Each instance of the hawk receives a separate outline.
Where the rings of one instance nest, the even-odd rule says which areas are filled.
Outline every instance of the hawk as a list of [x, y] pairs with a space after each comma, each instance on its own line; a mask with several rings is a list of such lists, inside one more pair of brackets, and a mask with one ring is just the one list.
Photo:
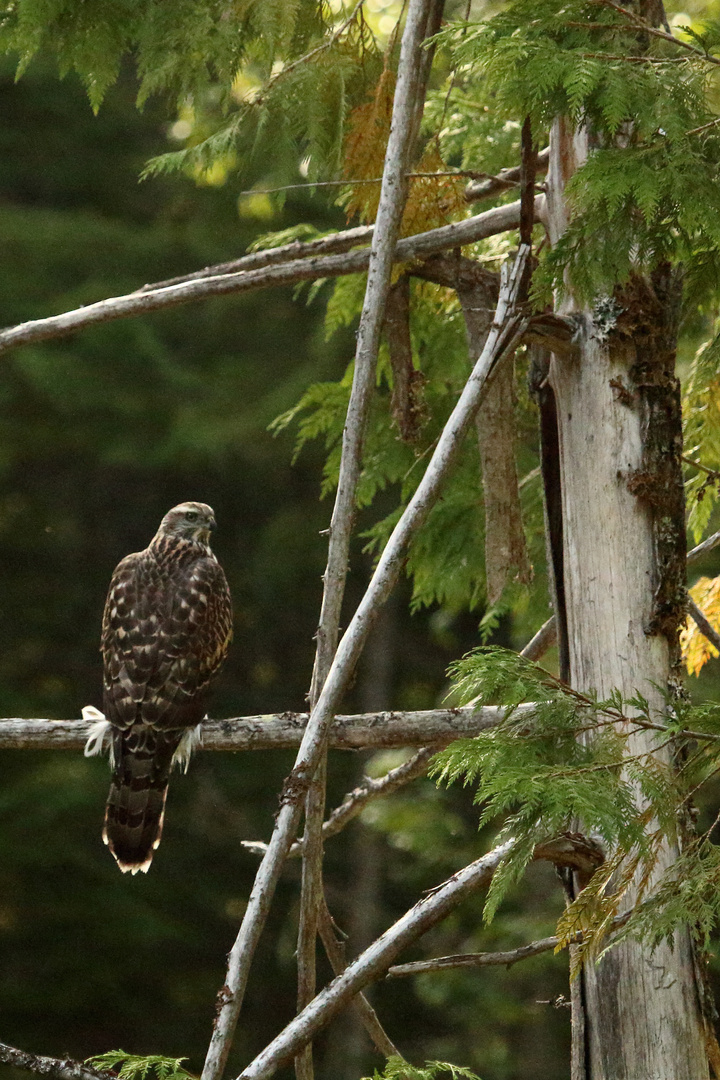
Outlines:
[[224, 661], [232, 635], [232, 606], [226, 577], [208, 543], [216, 524], [213, 509], [202, 502], [184, 502], [167, 513], [146, 550], [126, 556], [117, 566], [111, 580], [103, 618], [102, 635], [104, 719], [93, 732], [86, 747], [86, 754], [98, 753], [109, 733], [112, 780], [106, 808], [103, 837], [122, 872], [147, 872], [161, 838], [169, 776], [174, 763], [187, 765], [203, 717], [211, 678]]

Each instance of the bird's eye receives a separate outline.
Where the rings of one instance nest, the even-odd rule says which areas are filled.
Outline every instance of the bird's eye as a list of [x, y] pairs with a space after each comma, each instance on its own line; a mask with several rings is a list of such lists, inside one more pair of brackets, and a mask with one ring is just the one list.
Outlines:
[[195, 521], [198, 517], [198, 511], [187, 511], [185, 514], [186, 520], [191, 521]]

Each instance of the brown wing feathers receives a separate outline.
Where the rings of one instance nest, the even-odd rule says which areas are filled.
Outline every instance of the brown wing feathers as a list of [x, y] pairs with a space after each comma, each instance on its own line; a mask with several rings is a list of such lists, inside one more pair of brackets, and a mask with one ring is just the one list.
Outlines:
[[102, 649], [104, 664], [104, 713], [112, 726], [114, 769], [102, 835], [123, 871], [147, 870], [161, 837], [168, 782], [174, 754], [186, 730], [203, 720], [210, 679], [224, 660], [231, 637], [232, 613], [228, 587], [222, 570], [206, 542], [215, 519], [206, 504], [186, 503], [169, 512], [148, 549], [123, 559], [112, 578], [103, 621]]

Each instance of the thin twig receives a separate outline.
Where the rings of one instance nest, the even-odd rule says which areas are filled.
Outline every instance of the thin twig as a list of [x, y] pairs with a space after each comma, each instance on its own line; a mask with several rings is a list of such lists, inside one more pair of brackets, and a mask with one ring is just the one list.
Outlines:
[[[318, 181], [311, 180], [264, 189], [253, 188], [240, 191], [237, 196], [268, 195], [294, 190], [336, 187], [344, 187], [382, 183], [382, 177], [364, 178]], [[404, 174], [406, 179], [439, 179], [455, 177], [477, 180], [486, 178], [489, 174], [475, 170], [465, 170], [458, 169], [452, 170], [429, 172], [408, 172]], [[514, 186], [510, 182], [506, 186]]]
[[[88, 326], [125, 317], [136, 316], [214, 296], [235, 294], [268, 287], [294, 285], [300, 282], [366, 271], [371, 251], [367, 248], [361, 248], [345, 254], [294, 260], [253, 270], [187, 279], [176, 284], [110, 298], [60, 314], [19, 324], [0, 331], [0, 354], [18, 346], [66, 336]], [[519, 223], [520, 201], [491, 209], [468, 219], [402, 239], [398, 242], [395, 255], [397, 261], [408, 261], [471, 243], [515, 228]], [[541, 202], [536, 212], [541, 215], [544, 196], [537, 196]]]
[[527, 258], [527, 248], [521, 245], [511, 273], [505, 272], [495, 320], [486, 345], [446, 425], [420, 484], [390, 536], [367, 589], [340, 643], [316, 707], [312, 711], [293, 770], [286, 783], [281, 806], [267, 851], [260, 865], [237, 938], [229, 957], [228, 973], [208, 1059], [206, 1080], [215, 1080], [219, 1070], [221, 1053], [226, 1053], [229, 1039], [246, 986], [250, 962], [262, 929], [288, 851], [297, 833], [301, 804], [322, 755], [331, 721], [354, 670], [377, 611], [390, 594], [402, 570], [408, 544], [425, 521], [462, 447], [465, 435], [481, 402], [488, 378], [501, 356], [519, 340], [525, 325], [515, 306], [522, 275]]
[[[387, 972], [386, 978], [403, 977], [452, 969], [497, 966], [511, 967], [518, 962], [558, 948], [561, 938], [553, 935], [507, 951], [460, 954], [391, 966]], [[614, 918], [612, 922], [612, 930], [617, 930], [628, 922], [633, 912], [629, 911]], [[582, 943], [584, 935], [579, 931], [572, 935], [563, 943], [563, 947]]]
[[[338, 834], [372, 801], [380, 797], [386, 797], [426, 773], [429, 761], [442, 747], [441, 742], [421, 748], [406, 761], [379, 778], [364, 777], [354, 790], [348, 793], [341, 804], [335, 808], [323, 824], [323, 839], [326, 840]], [[268, 845], [256, 841], [242, 841], [243, 847], [256, 854], [263, 854]], [[302, 853], [303, 842], [297, 840], [290, 849], [288, 857], [296, 857]]]
[[[369, 1036], [380, 1053], [386, 1058], [393, 1056], [400, 1056], [398, 1050], [382, 1026], [371, 1004], [364, 995], [359, 993], [352, 1004]], [[319, 914], [318, 927], [320, 936], [335, 976], [339, 976], [346, 970], [347, 964], [345, 958], [343, 945], [337, 938], [331, 916], [326, 904], [322, 903]]]
[[718, 117], [713, 120], [705, 124], [690, 130], [686, 132], [686, 135], [693, 136], [715, 127], [720, 123], [720, 117]]
[[686, 464], [706, 474], [714, 480], [720, 480], [720, 471], [712, 469], [684, 455], [681, 455], [681, 460]]
[[[476, 202], [520, 184], [520, 166], [502, 169], [496, 176], [486, 175], [480, 182], [469, 184], [465, 190], [464, 196], [467, 202]], [[538, 152], [536, 164], [539, 172], [547, 171], [549, 160], [549, 146]]]

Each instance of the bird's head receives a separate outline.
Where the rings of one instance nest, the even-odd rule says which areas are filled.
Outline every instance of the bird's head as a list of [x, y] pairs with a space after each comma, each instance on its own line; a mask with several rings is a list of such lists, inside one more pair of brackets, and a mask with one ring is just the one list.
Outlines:
[[163, 518], [158, 531], [158, 536], [179, 538], [209, 546], [211, 532], [216, 528], [216, 522], [214, 512], [210, 506], [203, 503], [190, 501], [178, 505], [171, 509]]

